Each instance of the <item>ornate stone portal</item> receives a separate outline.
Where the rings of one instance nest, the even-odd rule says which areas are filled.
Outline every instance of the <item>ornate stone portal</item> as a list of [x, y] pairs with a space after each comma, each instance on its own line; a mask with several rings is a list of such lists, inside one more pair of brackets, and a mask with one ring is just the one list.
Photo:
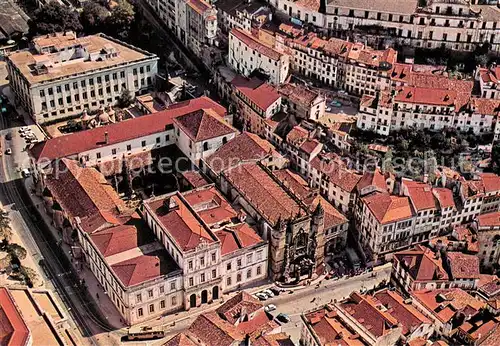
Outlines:
[[273, 280], [278, 280], [286, 282], [298, 281], [302, 275], [306, 275], [310, 279], [318, 267], [323, 265], [324, 257], [324, 209], [319, 203], [312, 215], [302, 216], [299, 215], [292, 219], [284, 220], [280, 219], [277, 223], [271, 234], [271, 273]]

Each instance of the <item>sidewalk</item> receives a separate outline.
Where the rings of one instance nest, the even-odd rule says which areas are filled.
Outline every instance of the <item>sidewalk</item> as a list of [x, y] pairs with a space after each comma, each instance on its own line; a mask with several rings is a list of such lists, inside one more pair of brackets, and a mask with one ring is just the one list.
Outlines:
[[[78, 274], [80, 278], [84, 280], [88, 291], [95, 305], [100, 311], [102, 315], [107, 321], [109, 325], [117, 329], [120, 329], [126, 327], [121, 318], [120, 314], [110, 299], [106, 294], [91, 271], [84, 265], [78, 266], [74, 263], [72, 258], [70, 258], [73, 267]], [[30, 192], [30, 198], [32, 199], [33, 203], [39, 210], [44, 221], [49, 228], [55, 239], [57, 239], [60, 247], [63, 249], [66, 254], [71, 254], [71, 247], [62, 241], [62, 235], [56, 228], [52, 226], [52, 219], [45, 213], [43, 200]], [[33, 187], [32, 179], [28, 177], [25, 181], [25, 185], [28, 191], [31, 191]]]

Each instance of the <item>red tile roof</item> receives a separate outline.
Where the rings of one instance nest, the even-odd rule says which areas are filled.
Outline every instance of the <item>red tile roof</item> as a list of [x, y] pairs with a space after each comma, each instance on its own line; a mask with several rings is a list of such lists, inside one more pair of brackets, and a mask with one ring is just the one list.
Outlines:
[[7, 346], [23, 346], [28, 345], [28, 341], [30, 340], [30, 332], [20, 312], [19, 312], [7, 287], [0, 287], [0, 344]]
[[213, 154], [204, 160], [207, 164], [210, 167], [217, 173], [232, 167], [243, 161], [258, 161], [271, 154], [278, 155], [274, 146], [267, 141], [262, 139], [256, 135], [248, 132], [243, 132], [242, 134], [238, 135], [220, 148]]
[[311, 160], [311, 166], [319, 172], [321, 172], [325, 175], [325, 179], [349, 193], [353, 192], [356, 187], [362, 176], [347, 169], [340, 163], [333, 161], [327, 162], [316, 157]]
[[278, 90], [280, 94], [291, 100], [293, 103], [298, 104], [303, 107], [308, 108], [312, 105], [315, 100], [320, 96], [318, 92], [309, 89], [305, 86], [300, 84], [295, 84], [287, 83], [280, 86]]
[[202, 14], [211, 9], [212, 7], [210, 4], [202, 0], [188, 0], [187, 3], [190, 7], [194, 9], [197, 13]]
[[231, 82], [234, 87], [251, 101], [264, 111], [267, 111], [267, 109], [279, 100], [281, 96], [275, 88], [269, 84], [262, 81], [257, 78], [249, 79], [241, 75], [237, 75]]
[[220, 318], [216, 312], [212, 311], [212, 312], [205, 313], [198, 316], [188, 329], [187, 334], [190, 335], [199, 340], [206, 345], [229, 346], [240, 343], [246, 336], [234, 326], [228, 322]]
[[379, 168], [376, 168], [373, 172], [369, 171], [365, 171], [363, 175], [359, 181], [356, 186], [357, 190], [360, 191], [365, 188], [372, 186], [376, 188], [381, 192], [387, 192], [387, 186], [386, 179]]
[[450, 189], [446, 188], [433, 188], [432, 190], [437, 200], [440, 207], [441, 208], [455, 207], [455, 201], [454, 203], [453, 193]]
[[241, 314], [243, 312], [249, 315], [263, 308], [263, 306], [261, 302], [245, 291], [241, 291], [231, 298], [218, 308], [216, 310], [220, 317], [232, 324], [235, 324], [236, 321], [242, 317]]
[[362, 296], [356, 292], [352, 292], [348, 300], [340, 304], [340, 307], [355, 319], [360, 324], [366, 328], [377, 338], [387, 334], [392, 328], [397, 327], [398, 321], [392, 316], [388, 312], [379, 310], [376, 306], [376, 303], [371, 296]]
[[231, 169], [224, 173], [227, 179], [256, 210], [266, 218], [271, 224], [275, 225], [279, 218], [286, 219], [291, 217], [295, 217], [299, 214], [306, 215], [306, 210], [294, 199], [261, 167], [254, 163], [245, 163]]
[[221, 255], [224, 256], [232, 253], [236, 251], [247, 247], [251, 247], [258, 244], [263, 244], [264, 242], [255, 230], [246, 223], [242, 223], [234, 226], [229, 226], [215, 231], [215, 234], [221, 243]]
[[227, 222], [238, 215], [229, 203], [219, 192], [216, 187], [212, 185], [209, 185], [204, 187], [188, 191], [183, 193], [183, 196], [195, 211], [203, 220], [206, 224], [210, 226]]
[[449, 262], [450, 269], [453, 279], [477, 279], [480, 277], [479, 264], [479, 258], [474, 255], [469, 255], [458, 252], [448, 252], [447, 255]]
[[387, 290], [383, 290], [374, 294], [374, 298], [388, 309], [389, 314], [395, 318], [402, 326], [403, 330], [402, 331], [404, 335], [407, 335], [424, 324], [431, 324], [431, 321], [410, 304], [404, 302], [405, 299], [399, 294], [395, 292]]
[[472, 109], [479, 114], [486, 115], [491, 115], [495, 116], [499, 114], [500, 110], [500, 100], [496, 99], [492, 99], [480, 98], [473, 97], [472, 99], [471, 97], [470, 104]]
[[125, 287], [129, 287], [143, 283], [147, 281], [155, 279], [168, 274], [178, 269], [177, 265], [170, 255], [166, 250], [158, 250], [111, 265], [111, 268]]
[[183, 333], [179, 333], [173, 337], [164, 344], [161, 346], [197, 346], [197, 344], [190, 339], [187, 335]]
[[373, 214], [380, 224], [390, 223], [411, 218], [413, 215], [408, 197], [395, 196], [377, 192], [361, 198], [362, 200], [367, 206]]
[[407, 180], [403, 180], [403, 186], [407, 188], [408, 195], [416, 211], [418, 212], [423, 210], [436, 209], [436, 200], [432, 191], [431, 185], [423, 183]]
[[[226, 112], [225, 108], [208, 98], [204, 96], [199, 98], [172, 105], [166, 110], [132, 119], [84, 131], [77, 132], [72, 134], [54, 138], [48, 140], [34, 145], [30, 150], [30, 154], [38, 162], [71, 156], [94, 149], [120, 143], [164, 131], [166, 126], [172, 124], [175, 117], [203, 109], [213, 109], [219, 116], [224, 116]], [[105, 143], [105, 132], [108, 132], [108, 144]]]
[[466, 311], [472, 315], [473, 315], [480, 311], [485, 305], [485, 304], [461, 289], [457, 288], [447, 289], [427, 290], [415, 291], [411, 293], [412, 297], [417, 299], [427, 310], [443, 323], [448, 323], [455, 315], [459, 311]]
[[127, 223], [95, 232], [90, 236], [100, 253], [105, 257], [109, 257], [129, 250], [155, 242], [155, 238], [152, 232], [136, 212]]
[[[198, 217], [194, 211], [180, 194], [178, 193], [172, 195], [152, 198], [144, 202], [151, 210], [155, 216], [174, 240], [178, 247], [182, 251], [189, 251], [194, 249], [203, 241], [209, 243], [217, 242], [217, 239], [206, 225]], [[170, 206], [166, 207], [167, 202]]]
[[500, 227], [500, 212], [491, 212], [493, 213], [482, 214], [478, 216], [478, 223], [479, 227], [492, 227], [496, 228]]
[[457, 93], [455, 91], [439, 89], [423, 88], [419, 88], [407, 86], [401, 88], [395, 97], [395, 101], [407, 103], [430, 105], [445, 106], [454, 106], [457, 97]]
[[286, 333], [280, 332], [282, 333], [276, 333], [263, 335], [257, 338], [252, 344], [252, 345], [257, 346], [295, 346], [295, 345], [288, 335]]
[[185, 179], [187, 183], [189, 183], [192, 188], [196, 188], [204, 186], [210, 183], [202, 176], [200, 172], [196, 171], [183, 171], [185, 172], [181, 172], [181, 176]]
[[483, 173], [479, 175], [479, 176], [483, 184], [484, 190], [485, 193], [489, 193], [494, 192], [500, 193], [500, 176], [496, 174], [492, 173]]
[[234, 133], [238, 131], [228, 124], [211, 109], [202, 109], [176, 117], [173, 121], [179, 128], [195, 142], [199, 142], [214, 138], [225, 136]]
[[280, 60], [282, 54], [272, 48], [267, 46], [257, 38], [242, 30], [238, 28], [233, 28], [229, 34], [232, 35], [239, 40], [244, 44], [252, 49], [265, 56], [273, 60]]
[[72, 218], [79, 217], [83, 222], [86, 219], [92, 220], [100, 225], [107, 223], [117, 223], [116, 217], [127, 209], [124, 203], [113, 188], [106, 180], [103, 175], [93, 168], [86, 168], [80, 167], [76, 161], [68, 159], [62, 159], [53, 163], [57, 166], [56, 175], [48, 175], [45, 182], [55, 201], [60, 204], [63, 210]]
[[399, 262], [401, 266], [406, 270], [413, 280], [418, 281], [448, 280], [448, 275], [442, 265], [442, 259], [437, 257], [431, 250], [423, 246], [417, 245], [415, 248], [398, 252], [394, 254], [394, 259]]
[[291, 131], [287, 134], [286, 139], [288, 143], [291, 143], [295, 145], [299, 145], [309, 138], [309, 132], [305, 129], [302, 127], [297, 125], [293, 127]]

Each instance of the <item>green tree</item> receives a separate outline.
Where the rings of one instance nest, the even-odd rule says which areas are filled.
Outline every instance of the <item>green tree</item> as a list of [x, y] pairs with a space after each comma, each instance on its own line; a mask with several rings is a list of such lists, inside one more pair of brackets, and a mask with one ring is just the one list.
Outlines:
[[134, 97], [128, 89], [124, 89], [118, 99], [118, 101], [117, 103], [120, 108], [125, 108], [129, 106], [133, 103], [134, 99]]
[[4, 240], [8, 241], [10, 240], [12, 236], [12, 232], [10, 224], [10, 220], [9, 213], [2, 209], [0, 209], [0, 240]]
[[492, 147], [491, 162], [491, 167], [495, 173], [500, 174], [500, 142], [498, 142]]
[[29, 267], [21, 266], [20, 271], [20, 273], [23, 277], [25, 282], [28, 287], [33, 287], [37, 280], [37, 275], [35, 271]]
[[86, 1], [83, 6], [83, 8], [80, 16], [80, 20], [84, 31], [88, 34], [94, 34], [100, 32], [107, 32], [106, 21], [110, 14], [108, 10], [103, 6], [96, 2], [92, 1]]
[[82, 31], [82, 26], [80, 22], [78, 13], [72, 9], [60, 4], [57, 2], [49, 2], [48, 4], [36, 10], [29, 22], [29, 33], [31, 36], [40, 35], [71, 30], [77, 32]]
[[7, 250], [11, 255], [16, 257], [20, 260], [24, 260], [26, 258], [27, 254], [27, 253], [26, 249], [19, 245], [14, 243], [7, 245]]
[[131, 27], [135, 17], [135, 13], [134, 8], [128, 1], [124, 0], [118, 0], [117, 5], [111, 10], [111, 14], [107, 18], [107, 24], [110, 30], [110, 34], [118, 37], [122, 39], [126, 39], [129, 35]]

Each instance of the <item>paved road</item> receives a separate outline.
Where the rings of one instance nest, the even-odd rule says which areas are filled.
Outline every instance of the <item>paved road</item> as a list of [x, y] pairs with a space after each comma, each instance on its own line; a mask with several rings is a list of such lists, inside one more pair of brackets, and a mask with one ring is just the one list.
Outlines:
[[[36, 260], [43, 260], [44, 265], [38, 267], [48, 285], [57, 293], [63, 303], [68, 315], [73, 319], [75, 328], [79, 328], [80, 334], [87, 337], [83, 340], [94, 346], [100, 344], [95, 336], [108, 329], [102, 322], [86, 301], [84, 294], [76, 286], [77, 279], [70, 273], [70, 265], [53, 239], [38, 215], [36, 208], [32, 203], [20, 174], [21, 169], [28, 166], [27, 154], [24, 150], [26, 144], [19, 135], [16, 127], [11, 128], [8, 119], [2, 116], [0, 120], [0, 129], [2, 136], [2, 146], [3, 150], [11, 147], [12, 155], [2, 155], [0, 162], [0, 196], [4, 205], [10, 205], [14, 211], [12, 217], [16, 220], [23, 220], [22, 227], [17, 230], [29, 252], [36, 255]], [[5, 135], [9, 131], [12, 135], [12, 140], [5, 140]]]
[[[315, 284], [295, 291], [293, 294], [283, 293], [281, 295], [268, 299], [264, 304], [276, 304], [277, 310], [272, 314], [285, 313], [291, 317], [291, 322], [283, 325], [283, 330], [291, 335], [292, 339], [297, 345], [300, 337], [300, 315], [304, 312], [328, 303], [336, 299], [339, 301], [348, 296], [351, 292], [360, 290], [364, 288], [370, 289], [377, 285], [383, 280], [389, 280], [391, 269], [389, 266], [378, 271], [376, 277], [372, 277], [369, 273], [346, 279], [336, 280], [323, 280], [317, 289]], [[186, 329], [202, 311], [195, 312], [190, 315], [183, 317], [174, 324], [166, 325], [168, 338]], [[214, 309], [220, 305], [215, 303]], [[314, 299], [314, 302], [310, 302]]]

